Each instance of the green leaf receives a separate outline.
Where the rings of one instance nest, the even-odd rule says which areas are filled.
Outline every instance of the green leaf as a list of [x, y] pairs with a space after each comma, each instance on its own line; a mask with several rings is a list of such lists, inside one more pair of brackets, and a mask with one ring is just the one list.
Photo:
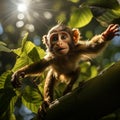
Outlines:
[[70, 22], [69, 21], [69, 26], [78, 28], [82, 27], [86, 25], [92, 20], [93, 16], [89, 8], [85, 7], [81, 7], [83, 8], [75, 9], [71, 15]]
[[113, 22], [111, 21], [115, 21], [113, 20], [120, 18], [120, 9], [116, 9], [118, 10], [108, 10], [102, 15], [98, 17], [97, 16], [97, 21], [98, 21], [102, 24], [100, 25], [106, 26], [111, 23]]
[[[42, 104], [43, 100], [43, 94], [42, 96], [43, 92], [43, 82], [39, 84], [41, 85], [37, 86], [32, 82], [33, 80], [32, 78], [32, 81], [30, 80], [30, 81], [28, 80], [24, 80], [24, 84], [25, 86], [23, 90], [22, 91], [22, 101], [25, 106], [33, 112], [37, 113], [39, 106]], [[37, 82], [36, 79], [35, 82]]]
[[17, 49], [13, 49], [12, 51], [19, 56], [21, 56], [24, 52], [26, 55], [36, 46], [30, 41], [26, 41], [24, 44], [24, 48], [22, 45], [22, 47]]
[[35, 103], [31, 103], [27, 102], [22, 96], [22, 103], [29, 109], [33, 112], [36, 113], [38, 112], [38, 109], [40, 105], [40, 103], [36, 104]]
[[97, 76], [98, 72], [96, 67], [95, 66], [91, 66], [91, 74], [90, 78], [95, 78], [93, 77]]
[[28, 33], [27, 32], [22, 40], [22, 47], [21, 52], [23, 52], [26, 42], [28, 37]]
[[86, 5], [91, 6], [95, 6], [104, 8], [108, 9], [106, 8], [111, 9], [118, 9], [119, 8], [119, 4], [117, 0], [109, 0], [109, 2], [106, 0], [88, 0], [83, 4]]
[[19, 69], [25, 66], [26, 65], [30, 64], [31, 62], [32, 64], [32, 60], [27, 56], [25, 55], [27, 54], [23, 54], [20, 58], [17, 59], [15, 64], [13, 68], [12, 69], [13, 73], [14, 72]]
[[33, 62], [39, 61], [41, 59], [45, 56], [45, 54], [44, 50], [39, 47], [38, 47], [30, 41], [27, 41], [27, 38], [28, 34], [26, 34], [22, 41], [22, 47], [17, 49], [13, 49], [12, 52], [13, 52], [17, 55], [18, 55], [16, 62], [12, 70], [14, 72], [22, 67], [24, 67], [24, 66], [32, 63]]
[[18, 96], [16, 96], [12, 97], [12, 99], [10, 101], [10, 112], [11, 114], [14, 113], [15, 104], [18, 99]]
[[24, 52], [21, 56], [22, 57], [17, 58], [16, 62], [12, 70], [14, 72], [22, 67], [24, 67], [24, 66], [29, 64], [33, 62], [32, 61]]
[[44, 50], [40, 47], [36, 46], [37, 51], [40, 57], [41, 60], [45, 55], [46, 54]]
[[12, 52], [11, 51], [10, 49], [5, 46], [7, 46], [4, 42], [0, 42], [0, 51], [8, 52]]
[[[33, 56], [35, 57], [37, 57], [37, 59], [35, 60], [35, 58], [34, 59], [33, 61], [37, 61], [38, 60], [38, 58], [43, 58], [45, 56], [45, 51], [31, 42], [31, 41], [27, 41], [24, 48], [24, 52], [26, 52], [28, 54], [28, 57], [30, 55], [30, 57], [32, 60]], [[32, 56], [32, 55], [34, 55]], [[31, 56], [32, 56], [32, 57]]]
[[39, 47], [37, 47], [35, 46], [28, 54], [28, 55], [31, 59], [34, 63], [35, 62], [41, 60], [45, 55], [45, 51]]
[[54, 97], [55, 99], [60, 98], [63, 94], [64, 91], [66, 87], [66, 84], [64, 83], [59, 82], [61, 83], [57, 83], [57, 85], [54, 90]]
[[15, 114], [11, 113], [10, 116], [9, 120], [16, 120]]
[[33, 62], [39, 61], [39, 60], [43, 58], [45, 54], [44, 50], [39, 47], [35, 46], [32, 42], [28, 41], [27, 41], [25, 45], [24, 50], [22, 53], [20, 51], [22, 50], [20, 48], [16, 50], [13, 50], [13, 52], [17, 54], [19, 57], [18, 57], [14, 66], [12, 70], [13, 71], [15, 71], [26, 65], [31, 64]]
[[6, 43], [5, 43], [1, 41], [0, 40], [0, 45], [7, 46]]
[[21, 54], [21, 48], [16, 48], [18, 49], [12, 49], [11, 51], [17, 55], [20, 56]]
[[10, 118], [12, 114], [10, 113], [13, 113], [14, 109], [14, 105], [16, 101], [15, 97], [14, 96], [16, 95], [14, 91], [13, 92], [13, 88], [10, 81], [12, 72], [10, 71], [8, 71], [4, 73], [0, 76], [0, 119], [8, 119]]
[[41, 103], [39, 102], [43, 100], [43, 99], [39, 93], [38, 89], [34, 86], [31, 86], [27, 85], [23, 91], [23, 97], [27, 102], [34, 103]]
[[8, 87], [12, 87], [10, 81], [12, 72], [10, 71], [8, 71], [4, 73], [0, 76], [0, 89], [7, 88]]
[[0, 116], [9, 108], [10, 102], [10, 101], [12, 98], [13, 97], [16, 95], [14, 91], [12, 90], [14, 89], [8, 88], [6, 89], [0, 89], [0, 95], [1, 93], [0, 98]]
[[33, 62], [39, 61], [41, 59], [45, 56], [45, 51], [39, 47], [35, 46], [35, 44], [34, 44], [30, 41], [26, 41], [25, 45], [24, 43], [24, 48], [22, 52], [21, 53], [21, 48], [15, 49], [12, 51], [19, 56], [17, 59], [15, 64], [12, 70], [13, 71], [15, 71], [26, 65], [31, 64]]
[[23, 52], [26, 52], [27, 55], [35, 46], [36, 45], [31, 42], [32, 41], [27, 41], [24, 46]]
[[[7, 105], [6, 107], [6, 105], [7, 103], [6, 103], [6, 100], [4, 100], [4, 103], [2, 103], [3, 104], [3, 109], [5, 104], [5, 110], [2, 110], [3, 111], [3, 113], [0, 113], [0, 120], [16, 120], [15, 115], [14, 115], [14, 107], [16, 102], [16, 98], [18, 98], [15, 96], [15, 97], [12, 97], [12, 99], [11, 99], [10, 104]], [[12, 101], [12, 105], [11, 105], [11, 101]], [[3, 97], [2, 97], [2, 100], [3, 100]], [[7, 99], [7, 98], [6, 98]], [[14, 102], [13, 102], [14, 101]], [[9, 103], [9, 102], [8, 102]], [[5, 103], [6, 103], [6, 104]]]
[[70, 1], [74, 3], [76, 3], [80, 1], [78, 0], [68, 0]]

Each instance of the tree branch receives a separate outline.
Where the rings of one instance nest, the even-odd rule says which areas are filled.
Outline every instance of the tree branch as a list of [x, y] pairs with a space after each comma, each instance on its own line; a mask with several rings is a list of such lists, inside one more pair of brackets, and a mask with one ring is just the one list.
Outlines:
[[120, 62], [117, 62], [108, 69], [96, 77], [88, 81], [83, 88], [80, 87], [76, 89], [72, 92], [66, 95], [55, 101], [54, 102], [50, 107], [46, 114], [46, 116], [45, 120], [60, 120], [58, 119], [65, 120], [75, 120], [79, 119], [84, 120], [96, 120], [114, 111], [120, 107]]

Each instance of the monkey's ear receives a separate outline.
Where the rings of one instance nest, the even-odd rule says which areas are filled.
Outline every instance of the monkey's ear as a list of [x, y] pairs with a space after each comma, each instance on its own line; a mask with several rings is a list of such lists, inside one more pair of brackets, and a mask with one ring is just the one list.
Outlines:
[[43, 45], [44, 44], [45, 44], [47, 48], [49, 46], [47, 38], [47, 35], [44, 35], [42, 38]]
[[73, 36], [73, 41], [76, 45], [77, 44], [81, 37], [80, 38], [80, 33], [79, 29], [74, 28], [73, 30], [72, 28]]

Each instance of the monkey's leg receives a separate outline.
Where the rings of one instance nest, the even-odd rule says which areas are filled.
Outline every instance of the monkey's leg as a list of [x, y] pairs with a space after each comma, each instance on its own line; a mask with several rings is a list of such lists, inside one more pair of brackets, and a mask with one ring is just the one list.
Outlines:
[[72, 90], [72, 88], [78, 77], [80, 73], [80, 68], [77, 69], [77, 70], [71, 73], [70, 74], [71, 79], [67, 86], [66, 87], [63, 93], [63, 95], [64, 95]]
[[44, 101], [46, 101], [48, 105], [53, 101], [53, 91], [56, 79], [53, 74], [53, 70], [51, 69], [48, 73], [45, 81], [44, 88]]
[[51, 69], [48, 73], [45, 81], [44, 88], [44, 100], [38, 111], [38, 118], [44, 120], [45, 114], [46, 114], [46, 110], [49, 106], [50, 104], [53, 100], [53, 91], [55, 83], [55, 79], [56, 80], [53, 74], [53, 70]]

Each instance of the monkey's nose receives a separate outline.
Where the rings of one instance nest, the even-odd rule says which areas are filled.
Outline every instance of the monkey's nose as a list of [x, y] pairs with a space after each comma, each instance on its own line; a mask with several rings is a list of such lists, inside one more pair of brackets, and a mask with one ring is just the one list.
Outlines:
[[58, 45], [60, 47], [62, 44], [61, 40], [60, 42], [59, 40], [57, 43], [57, 47]]

